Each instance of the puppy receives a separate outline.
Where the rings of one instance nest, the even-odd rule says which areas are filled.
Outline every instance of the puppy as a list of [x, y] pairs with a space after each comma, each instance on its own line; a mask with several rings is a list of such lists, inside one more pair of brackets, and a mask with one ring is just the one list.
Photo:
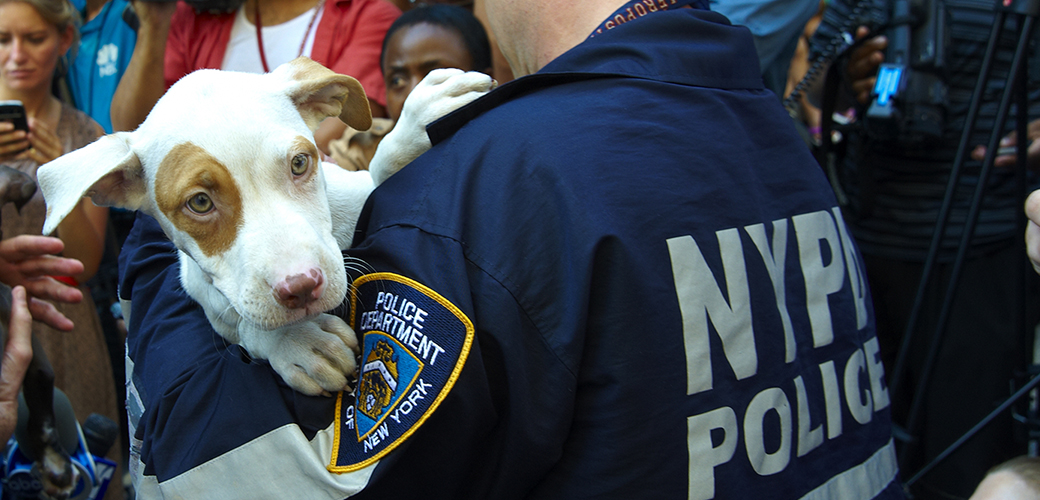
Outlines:
[[305, 394], [326, 394], [343, 389], [355, 369], [356, 335], [341, 318], [323, 313], [341, 304], [348, 288], [341, 250], [349, 246], [361, 208], [373, 188], [431, 146], [424, 127], [437, 118], [489, 91], [494, 81], [486, 75], [450, 70], [432, 71], [409, 97], [396, 128], [384, 138], [368, 171], [349, 172], [332, 165], [323, 166], [312, 133], [325, 117], [336, 116], [355, 129], [368, 129], [371, 119], [367, 98], [357, 79], [335, 73], [303, 56], [264, 75], [201, 69], [183, 78], [169, 89], [135, 132], [110, 134], [39, 168], [38, 180], [48, 206], [44, 234], [51, 232], [85, 194], [97, 204], [142, 211], [154, 217], [179, 250], [182, 284], [186, 292], [201, 304], [214, 328], [228, 341], [242, 345], [253, 358], [266, 359], [291, 387]]

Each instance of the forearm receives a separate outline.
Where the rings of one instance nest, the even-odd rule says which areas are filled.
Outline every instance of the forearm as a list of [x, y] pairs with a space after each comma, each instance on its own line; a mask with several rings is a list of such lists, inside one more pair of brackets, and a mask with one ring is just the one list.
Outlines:
[[[211, 327], [200, 307], [183, 292], [176, 250], [153, 219], [140, 213], [120, 252], [124, 260], [120, 296], [134, 303], [128, 326], [127, 354], [132, 372], [128, 378], [129, 389], [138, 399], [129, 412], [129, 421], [144, 444], [131, 450], [131, 462], [140, 465], [137, 486], [159, 483], [167, 495], [182, 494], [184, 498], [211, 498], [221, 495], [237, 498], [332, 498], [329, 493], [315, 489], [331, 489], [340, 499], [359, 489], [345, 490], [332, 483], [349, 480], [349, 474], [330, 475], [326, 468], [331, 457], [330, 439], [314, 447], [302, 433], [311, 435], [328, 428], [334, 421], [337, 398], [301, 396], [288, 389], [266, 362], [247, 362], [235, 346], [212, 348], [225, 342]], [[220, 388], [232, 388], [243, 397], [230, 406], [218, 394]], [[279, 459], [271, 460], [271, 449], [279, 449]], [[297, 422], [295, 416], [303, 414], [305, 423]], [[260, 417], [243, 419], [243, 414]], [[194, 436], [190, 443], [182, 436]], [[323, 481], [307, 480], [323, 476]], [[146, 488], [137, 490], [158, 493]]]
[[172, 15], [172, 11], [155, 16], [142, 15], [137, 41], [130, 61], [113, 96], [110, 112], [114, 131], [126, 131], [133, 130], [143, 122], [152, 108], [165, 91], [164, 63], [166, 43], [170, 30]]

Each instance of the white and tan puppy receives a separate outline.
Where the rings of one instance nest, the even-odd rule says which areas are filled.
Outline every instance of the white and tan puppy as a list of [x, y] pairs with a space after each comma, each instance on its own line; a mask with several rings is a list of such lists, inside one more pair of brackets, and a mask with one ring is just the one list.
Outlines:
[[366, 94], [354, 78], [336, 74], [303, 56], [264, 75], [208, 70], [191, 73], [171, 87], [135, 132], [111, 134], [39, 168], [38, 180], [48, 206], [44, 234], [49, 234], [85, 194], [96, 204], [143, 211], [156, 219], [179, 250], [182, 286], [204, 309], [215, 329], [228, 341], [242, 345], [254, 358], [267, 359], [292, 388], [309, 395], [342, 390], [355, 368], [355, 333], [338, 317], [324, 313], [343, 302], [348, 286], [341, 250], [349, 245], [361, 208], [373, 187], [430, 147], [424, 125], [485, 93], [494, 85], [489, 76], [455, 70], [433, 71], [409, 96], [397, 126], [382, 142], [368, 172], [348, 172], [333, 165], [323, 168], [312, 132], [325, 117], [336, 116], [356, 129], [367, 129], [371, 120]]

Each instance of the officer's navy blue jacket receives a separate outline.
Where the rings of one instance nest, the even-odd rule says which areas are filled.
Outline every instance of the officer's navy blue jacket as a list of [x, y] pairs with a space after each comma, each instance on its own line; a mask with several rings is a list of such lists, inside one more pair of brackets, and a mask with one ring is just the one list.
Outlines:
[[154, 222], [142, 216], [123, 250], [122, 297], [133, 300], [128, 346], [132, 428], [141, 490], [195, 498], [337, 498], [356, 493], [375, 498], [900, 498], [898, 475], [889, 427], [889, 404], [862, 264], [827, 184], [774, 95], [763, 89], [751, 36], [716, 14], [696, 9], [660, 10], [669, 0], [647, 0], [621, 9], [591, 37], [532, 76], [517, 79], [429, 127], [435, 146], [372, 193], [346, 264], [355, 282], [343, 315], [362, 339], [360, 381], [356, 393], [316, 399], [292, 393], [265, 363], [244, 361], [236, 346], [226, 347], [177, 283], [176, 256]]

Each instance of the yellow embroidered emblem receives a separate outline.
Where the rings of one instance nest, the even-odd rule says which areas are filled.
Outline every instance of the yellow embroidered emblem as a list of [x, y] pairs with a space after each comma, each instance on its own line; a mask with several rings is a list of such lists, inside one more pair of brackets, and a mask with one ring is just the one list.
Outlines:
[[387, 273], [373, 273], [355, 280], [351, 300], [351, 324], [362, 343], [362, 369], [355, 397], [341, 393], [338, 397], [335, 436], [329, 470], [333, 472], [349, 472], [358, 470], [376, 462], [419, 428], [452, 388], [467, 358], [474, 335], [473, 323], [455, 305], [424, 285], [399, 275]]

